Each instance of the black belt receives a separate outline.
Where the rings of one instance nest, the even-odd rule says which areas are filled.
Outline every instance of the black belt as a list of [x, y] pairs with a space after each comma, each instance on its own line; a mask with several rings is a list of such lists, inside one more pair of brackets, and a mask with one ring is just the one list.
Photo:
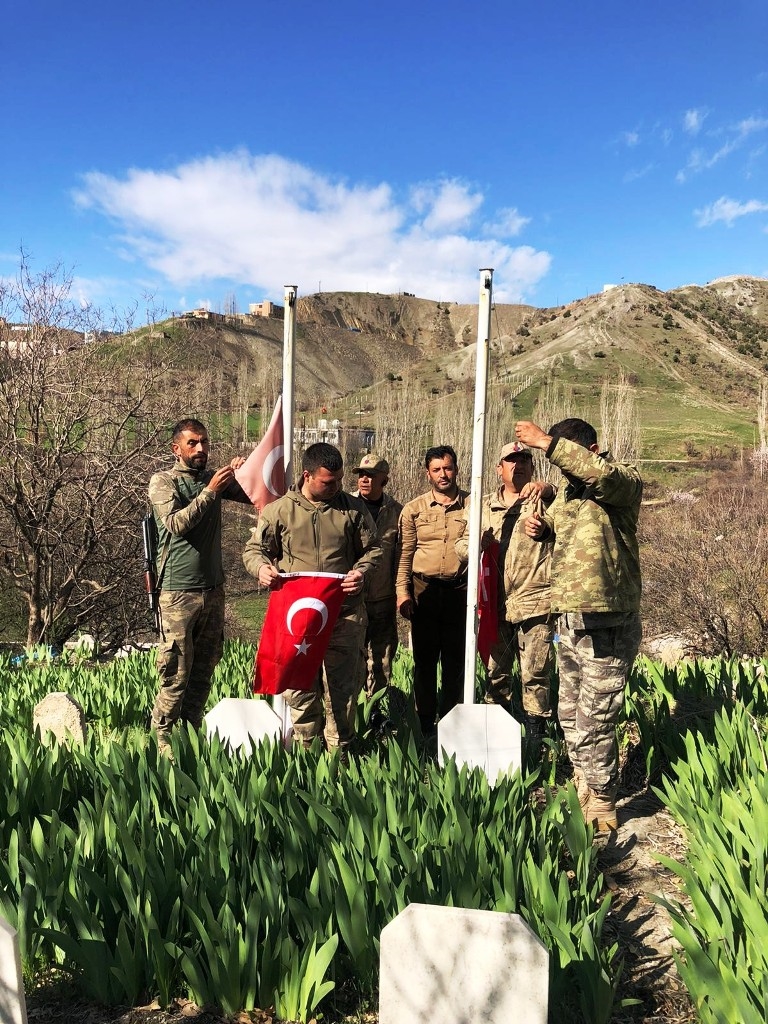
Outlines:
[[465, 576], [444, 577], [436, 576], [430, 576], [425, 574], [414, 572], [413, 577], [428, 585], [432, 585], [442, 587], [449, 589], [459, 589], [466, 588], [467, 584], [467, 580]]

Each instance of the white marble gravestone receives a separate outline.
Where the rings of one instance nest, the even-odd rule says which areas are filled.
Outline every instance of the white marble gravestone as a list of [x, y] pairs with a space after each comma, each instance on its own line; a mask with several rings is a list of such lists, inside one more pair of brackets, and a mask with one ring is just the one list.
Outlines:
[[0, 915], [0, 1024], [27, 1024], [26, 1004], [22, 979], [21, 959], [16, 931]]
[[521, 728], [519, 723], [499, 704], [457, 704], [438, 724], [438, 760], [441, 765], [455, 755], [458, 766], [481, 767], [492, 786], [496, 784], [500, 774], [512, 773], [521, 767]]
[[267, 740], [280, 739], [283, 727], [281, 718], [275, 713], [266, 700], [251, 698], [224, 698], [204, 717], [209, 734], [217, 733], [223, 742], [231, 749], [242, 748], [249, 749], [251, 745]]
[[383, 929], [381, 936], [379, 1002], [379, 1024], [547, 1024], [549, 957], [547, 949], [519, 915], [412, 903]]

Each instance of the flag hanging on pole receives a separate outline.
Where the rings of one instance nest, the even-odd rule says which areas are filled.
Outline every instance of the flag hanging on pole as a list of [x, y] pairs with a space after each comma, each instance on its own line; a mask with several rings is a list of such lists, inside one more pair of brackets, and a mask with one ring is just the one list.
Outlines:
[[268, 428], [262, 439], [240, 468], [235, 471], [235, 478], [253, 503], [260, 511], [268, 504], [283, 495], [286, 489], [282, 405], [282, 396], [279, 396]]
[[500, 554], [500, 543], [494, 541], [481, 553], [478, 584], [478, 619], [477, 650], [487, 669], [492, 646], [498, 641], [498, 589], [499, 579], [498, 562]]
[[270, 595], [255, 662], [253, 692], [259, 694], [278, 694], [287, 689], [309, 690], [313, 688], [345, 595], [340, 587], [344, 574], [320, 573], [289, 573], [281, 576], [281, 584]]

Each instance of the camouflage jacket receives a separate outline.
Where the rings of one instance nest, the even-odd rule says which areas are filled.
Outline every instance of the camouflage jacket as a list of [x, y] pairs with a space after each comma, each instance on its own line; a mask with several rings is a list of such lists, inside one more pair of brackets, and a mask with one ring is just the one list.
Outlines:
[[640, 611], [641, 582], [637, 530], [643, 484], [637, 469], [632, 465], [613, 462], [606, 453], [596, 454], [570, 440], [559, 438], [546, 453], [551, 462], [562, 470], [568, 483], [561, 487], [557, 496], [542, 518], [549, 532], [554, 534], [551, 574], [551, 600], [553, 612], [627, 613]]
[[[292, 490], [264, 508], [244, 550], [243, 561], [248, 572], [257, 577], [261, 565], [269, 564], [284, 572], [325, 572], [345, 574], [354, 567], [365, 575], [379, 565], [382, 555], [376, 527], [362, 500], [342, 491], [329, 502], [315, 503], [308, 501], [299, 490]], [[346, 598], [341, 611], [342, 616], [354, 615], [363, 602], [363, 593]]]
[[[551, 502], [544, 503], [539, 499], [518, 500], [511, 505], [506, 504], [503, 497], [503, 488], [484, 497], [483, 504], [481, 533], [492, 531], [493, 539], [499, 542], [499, 614], [509, 622], [516, 623], [532, 617], [548, 614], [550, 610], [550, 566], [553, 540], [535, 541], [525, 536], [525, 519], [533, 513], [541, 513]], [[455, 543], [456, 551], [463, 560], [468, 556], [469, 538], [467, 531]], [[464, 512], [468, 530], [471, 503], [468, 498]]]
[[224, 582], [221, 547], [221, 497], [251, 505], [250, 500], [237, 483], [233, 482], [220, 496], [206, 487], [214, 474], [212, 470], [196, 471], [177, 460], [171, 470], [158, 472], [151, 477], [149, 485], [149, 496], [158, 530], [158, 572], [162, 569], [161, 590], [172, 591], [214, 588]]
[[[399, 516], [403, 506], [384, 491], [382, 504], [375, 522], [382, 552], [382, 559], [379, 565], [366, 576], [365, 598], [366, 604], [387, 600], [394, 600], [395, 595], [396, 547]], [[360, 497], [358, 491], [353, 491], [353, 497]]]

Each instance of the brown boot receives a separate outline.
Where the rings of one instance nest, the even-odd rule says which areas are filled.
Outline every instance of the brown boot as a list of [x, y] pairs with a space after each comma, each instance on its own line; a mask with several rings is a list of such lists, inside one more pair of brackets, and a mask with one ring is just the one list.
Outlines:
[[617, 829], [616, 794], [615, 787], [602, 794], [588, 788], [588, 797], [584, 814], [585, 822], [593, 824], [596, 835], [605, 835]]
[[575, 767], [572, 781], [577, 793], [578, 801], [583, 813], [586, 817], [587, 806], [589, 799], [589, 788], [581, 769]]

